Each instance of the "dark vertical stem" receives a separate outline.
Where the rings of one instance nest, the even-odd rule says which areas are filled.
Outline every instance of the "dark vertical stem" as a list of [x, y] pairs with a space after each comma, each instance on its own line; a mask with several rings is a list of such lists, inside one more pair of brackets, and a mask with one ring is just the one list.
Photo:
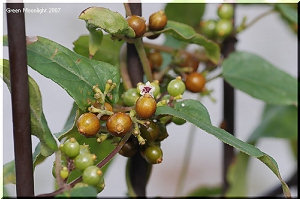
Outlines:
[[[131, 161], [130, 173], [130, 177], [133, 188], [137, 196], [146, 196], [146, 186], [149, 173], [149, 165], [140, 154], [141, 153], [138, 153], [128, 160]], [[134, 45], [132, 44], [127, 44], [127, 67], [129, 75], [131, 81], [133, 86], [135, 87], [137, 83], [142, 82], [143, 82], [143, 70], [141, 62], [140, 62], [138, 54]], [[137, 15], [141, 16], [142, 12], [141, 5], [140, 3], [131, 3], [129, 4], [132, 14], [133, 15]]]
[[30, 196], [34, 196], [33, 170], [32, 153], [32, 148], [30, 126], [29, 90], [28, 85], [27, 57], [26, 48], [25, 23], [23, 11], [24, 4], [20, 3], [6, 3], [7, 8], [18, 10], [18, 13], [7, 13], [8, 40], [10, 68], [11, 86], [12, 113], [13, 117], [13, 125], [14, 147], [15, 156], [16, 178], [17, 197]]
[[[234, 135], [234, 121], [235, 101], [235, 95], [234, 88], [230, 85], [227, 82], [223, 81], [223, 128], [227, 131], [233, 135]], [[223, 148], [223, 193], [225, 193], [228, 188], [227, 175], [228, 168], [232, 161], [234, 157], [234, 151], [233, 147], [228, 145], [224, 143]], [[235, 44], [237, 41], [234, 35], [227, 37], [222, 44], [221, 51], [222, 55], [226, 58], [233, 52], [235, 51]], [[233, 15], [233, 25], [234, 27], [235, 20]], [[234, 12], [235, 10], [235, 4], [233, 4], [234, 8]]]

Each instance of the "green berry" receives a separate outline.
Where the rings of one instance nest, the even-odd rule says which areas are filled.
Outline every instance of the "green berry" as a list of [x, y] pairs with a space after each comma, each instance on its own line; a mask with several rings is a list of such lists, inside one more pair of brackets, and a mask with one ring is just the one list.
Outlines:
[[217, 12], [218, 16], [222, 19], [231, 19], [233, 16], [234, 11], [233, 9], [233, 5], [229, 4], [221, 4], [218, 8]]
[[80, 170], [83, 170], [88, 167], [93, 165], [94, 163], [95, 157], [96, 156], [88, 153], [83, 153], [81, 154], [80, 154], [75, 158], [74, 163], [76, 168]]
[[103, 177], [102, 171], [96, 166], [91, 166], [87, 167], [84, 171], [82, 176], [83, 182], [89, 185], [96, 186], [101, 182], [101, 180]]
[[136, 88], [130, 88], [132, 89], [128, 89], [123, 95], [123, 101], [126, 106], [134, 106], [137, 100], [140, 96], [140, 94], [138, 93]]
[[182, 124], [186, 123], [186, 120], [182, 119], [178, 117], [173, 117], [172, 120], [172, 122], [178, 125], [182, 125]]
[[216, 27], [217, 23], [216, 20], [206, 20], [208, 21], [204, 21], [201, 26], [202, 33], [209, 38], [214, 38], [216, 35]]
[[159, 129], [158, 125], [151, 121], [148, 127], [146, 128], [145, 126], [141, 125], [140, 129], [141, 133], [141, 136], [148, 141], [151, 142], [155, 141], [158, 138], [159, 134]]
[[80, 149], [80, 145], [79, 144], [76, 140], [75, 138], [71, 138], [67, 140], [62, 146], [62, 150], [68, 157], [72, 158], [76, 157], [79, 153]]
[[80, 146], [80, 154], [88, 153], [89, 154], [90, 153], [89, 146], [85, 144], [81, 145]]
[[170, 95], [174, 97], [179, 96], [177, 95], [182, 95], [184, 93], [185, 89], [185, 85], [183, 81], [182, 81], [180, 77], [177, 77], [177, 78], [169, 82], [168, 87], [167, 85], [167, 90]]
[[160, 89], [159, 82], [156, 80], [151, 83], [151, 84], [155, 89], [153, 95], [155, 99], [160, 93]]
[[230, 35], [233, 29], [233, 25], [231, 20], [222, 19], [217, 22], [216, 31], [218, 36], [222, 38], [226, 37], [226, 36]]
[[69, 172], [67, 168], [68, 167], [63, 167], [61, 171], [60, 172], [60, 176], [63, 180], [67, 178], [69, 176]]
[[146, 148], [144, 152], [144, 156], [147, 162], [151, 164], [157, 164], [162, 162], [163, 153], [162, 152], [161, 148], [158, 146], [157, 146], [153, 145], [155, 146], [150, 146]]
[[102, 178], [100, 182], [96, 187], [96, 188], [100, 194], [101, 190], [102, 192], [103, 190], [105, 187], [105, 185], [104, 178]]

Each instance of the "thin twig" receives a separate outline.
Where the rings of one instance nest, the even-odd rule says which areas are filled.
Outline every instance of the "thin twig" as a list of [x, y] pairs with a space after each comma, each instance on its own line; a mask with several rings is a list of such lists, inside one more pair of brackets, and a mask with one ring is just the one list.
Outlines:
[[135, 46], [141, 62], [142, 64], [143, 70], [145, 74], [148, 81], [152, 82], [153, 80], [150, 64], [146, 54], [142, 40], [139, 38], [140, 39], [136, 39], [136, 41], [134, 43]]
[[219, 74], [211, 78], [206, 80], [206, 83], [211, 81], [220, 77], [222, 77], [222, 73]]
[[62, 168], [61, 163], [61, 151], [59, 150], [55, 152], [55, 169], [56, 181], [59, 188], [62, 188], [64, 184], [63, 180], [60, 176], [60, 172]]
[[131, 16], [132, 14], [131, 10], [128, 3], [124, 3], [124, 6], [126, 13], [127, 16]]

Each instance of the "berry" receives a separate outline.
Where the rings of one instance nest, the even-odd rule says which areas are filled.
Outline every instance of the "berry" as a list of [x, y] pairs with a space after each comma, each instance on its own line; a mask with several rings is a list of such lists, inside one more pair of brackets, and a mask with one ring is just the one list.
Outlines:
[[140, 95], [137, 90], [136, 88], [130, 88], [132, 89], [128, 89], [123, 95], [123, 101], [126, 106], [134, 106], [137, 100], [140, 96]]
[[102, 178], [103, 178], [103, 174], [101, 170], [96, 166], [91, 166], [87, 167], [83, 172], [82, 177], [83, 182], [89, 185], [96, 186], [100, 183]]
[[181, 79], [182, 78], [178, 77], [177, 78], [170, 81], [167, 87], [167, 90], [170, 95], [174, 97], [179, 96], [177, 95], [182, 95], [184, 93], [185, 89], [185, 85]]
[[[113, 107], [111, 106], [112, 105], [106, 102], [104, 104], [104, 108], [107, 112], [108, 111], [112, 112], [113, 111]], [[105, 121], [110, 117], [108, 115], [104, 115], [100, 117], [100, 120]]]
[[201, 30], [203, 34], [209, 38], [214, 38], [216, 35], [216, 27], [217, 23], [216, 20], [206, 20], [208, 21], [201, 22]]
[[182, 51], [178, 51], [175, 55], [173, 61], [175, 64], [180, 66], [181, 67], [186, 67], [188, 65], [188, 61], [190, 58], [191, 57], [189, 53]]
[[69, 176], [69, 172], [67, 168], [68, 167], [63, 167], [61, 171], [60, 172], [60, 176], [63, 180], [67, 178]]
[[149, 18], [149, 29], [152, 30], [156, 31], [161, 30], [166, 26], [167, 22], [167, 17], [163, 11], [161, 9], [160, 11], [153, 13]]
[[140, 118], [145, 119], [149, 118], [155, 113], [156, 109], [156, 103], [155, 99], [149, 94], [147, 93], [143, 96], [142, 96], [137, 100], [135, 109], [137, 114]]
[[80, 154], [75, 158], [74, 163], [76, 168], [80, 170], [83, 170], [88, 167], [93, 165], [94, 163], [95, 158], [96, 160], [96, 156], [88, 153], [84, 153]]
[[79, 117], [77, 121], [77, 125], [78, 131], [82, 134], [86, 136], [92, 136], [96, 134], [97, 134], [100, 129], [100, 122], [96, 115], [92, 113], [84, 113]]
[[227, 36], [230, 35], [233, 29], [233, 26], [232, 21], [224, 19], [222, 19], [218, 21], [216, 27], [216, 31], [217, 35], [221, 37], [222, 38]]
[[131, 157], [136, 154], [138, 148], [138, 144], [136, 139], [135, 138], [133, 139], [129, 139], [123, 146], [119, 152], [120, 155], [127, 157]]
[[146, 31], [146, 25], [145, 20], [141, 17], [136, 15], [132, 15], [127, 18], [128, 25], [133, 29], [135, 33], [135, 37], [139, 37], [143, 36], [143, 35]]
[[147, 162], [151, 164], [157, 164], [162, 162], [162, 158], [163, 154], [161, 148], [158, 146], [152, 145], [154, 146], [149, 146], [145, 149], [144, 154], [144, 156]]
[[141, 133], [141, 136], [148, 141], [151, 142], [155, 141], [158, 138], [159, 134], [159, 129], [158, 125], [151, 121], [148, 127], [146, 128], [145, 126], [141, 125], [140, 129]]
[[233, 16], [234, 11], [233, 10], [233, 5], [229, 4], [222, 4], [220, 5], [219, 6], [217, 12], [218, 16], [222, 19], [231, 19]]
[[153, 95], [155, 99], [160, 93], [160, 89], [159, 82], [158, 80], [154, 80], [151, 84], [155, 89]]
[[86, 153], [90, 154], [89, 146], [85, 144], [84, 145], [80, 145], [80, 154], [85, 154]]
[[124, 136], [131, 128], [132, 126], [132, 122], [131, 118], [125, 113], [119, 112], [110, 116], [107, 121], [106, 125], [107, 129], [112, 135], [120, 137]]
[[102, 178], [100, 182], [96, 187], [96, 188], [98, 191], [99, 192], [104, 191], [102, 190], [106, 187], [105, 186], [104, 178]]
[[156, 69], [160, 67], [162, 65], [163, 59], [160, 52], [158, 51], [153, 51], [155, 52], [150, 52], [148, 55], [149, 62], [151, 63], [150, 65], [152, 69], [154, 68]]
[[175, 117], [172, 118], [172, 122], [178, 125], [182, 125], [182, 124], [186, 123], [186, 120], [182, 119], [178, 117], [173, 116]]
[[61, 147], [62, 150], [68, 157], [73, 158], [77, 156], [79, 154], [80, 150], [80, 146], [78, 142], [77, 142], [75, 138], [72, 138], [68, 139], [62, 146], [61, 144], [62, 149]]
[[189, 91], [194, 92], [201, 92], [203, 89], [205, 85], [206, 81], [204, 76], [200, 73], [195, 72], [190, 74], [186, 77], [186, 87]]

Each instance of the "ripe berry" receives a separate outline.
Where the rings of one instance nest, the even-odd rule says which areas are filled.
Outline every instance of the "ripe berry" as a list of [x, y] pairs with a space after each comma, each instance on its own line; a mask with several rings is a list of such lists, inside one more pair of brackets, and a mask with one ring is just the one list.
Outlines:
[[173, 116], [175, 117], [172, 118], [172, 122], [178, 125], [182, 125], [182, 124], [186, 123], [186, 120], [182, 119], [178, 117]]
[[166, 26], [167, 22], [167, 17], [163, 11], [161, 9], [160, 11], [153, 13], [149, 18], [149, 29], [152, 30], [156, 31], [161, 30]]
[[77, 123], [77, 127], [79, 132], [84, 135], [88, 136], [92, 136], [96, 134], [97, 134], [100, 129], [100, 122], [96, 115], [92, 113], [84, 113], [78, 118]]
[[160, 67], [162, 65], [163, 59], [160, 52], [158, 51], [153, 51], [155, 52], [150, 52], [148, 55], [149, 62], [151, 63], [150, 65], [153, 70], [155, 68], [156, 69]]
[[138, 144], [136, 139], [134, 137], [133, 139], [129, 139], [123, 146], [119, 152], [119, 154], [121, 154], [123, 156], [127, 157], [131, 157], [136, 154], [138, 148]]
[[90, 166], [86, 168], [83, 172], [82, 178], [83, 182], [89, 185], [96, 186], [100, 183], [102, 178], [103, 178], [103, 174], [101, 170], [96, 166]]
[[185, 89], [185, 85], [181, 79], [181, 77], [176, 77], [178, 78], [171, 80], [173, 81], [170, 81], [167, 87], [167, 90], [170, 95], [174, 97], [179, 96], [177, 95], [182, 95], [184, 93]]
[[93, 165], [94, 163], [94, 159], [95, 161], [96, 157], [93, 153], [93, 155], [88, 153], [84, 153], [80, 154], [75, 158], [74, 163], [76, 168], [80, 170], [83, 170], [88, 167]]
[[152, 146], [149, 146], [145, 149], [144, 154], [144, 156], [147, 162], [151, 164], [157, 164], [162, 162], [162, 160], [163, 154], [161, 148], [159, 146], [155, 146], [156, 145]]
[[227, 36], [230, 35], [233, 29], [233, 26], [232, 21], [224, 19], [222, 19], [218, 21], [216, 27], [216, 31], [217, 35], [221, 37], [222, 38]]
[[120, 137], [124, 136], [131, 128], [132, 126], [132, 122], [131, 118], [125, 113], [119, 112], [110, 116], [107, 121], [106, 124], [107, 129], [112, 135]]
[[151, 121], [148, 127], [146, 128], [145, 126], [141, 125], [140, 129], [141, 133], [141, 136], [148, 141], [151, 142], [155, 141], [158, 138], [159, 134], [159, 129], [158, 125]]
[[130, 88], [132, 89], [128, 89], [123, 95], [123, 101], [126, 106], [134, 106], [137, 100], [140, 96], [140, 95], [137, 90], [136, 88]]
[[71, 138], [69, 139], [63, 144], [61, 150], [62, 148], [62, 150], [67, 156], [71, 158], [75, 157], [79, 154], [80, 148], [79, 144], [76, 140], [75, 138]]
[[146, 31], [146, 25], [145, 21], [142, 17], [134, 15], [127, 17], [127, 19], [128, 25], [133, 29], [135, 33], [135, 37], [139, 37], [143, 36], [143, 35]]
[[206, 20], [208, 21], [201, 22], [201, 30], [203, 34], [209, 38], [214, 38], [216, 35], [216, 27], [217, 23], [216, 20]]
[[147, 93], [143, 96], [142, 96], [137, 100], [135, 109], [137, 114], [140, 118], [145, 119], [149, 118], [155, 113], [156, 109], [156, 103], [155, 99], [149, 94]]
[[195, 72], [190, 74], [186, 77], [186, 87], [189, 91], [194, 92], [201, 92], [203, 89], [205, 85], [206, 81], [204, 76], [200, 73]]
[[233, 16], [234, 11], [233, 10], [233, 5], [229, 4], [222, 4], [220, 5], [219, 6], [217, 12], [218, 16], [222, 19], [231, 19]]
[[[113, 108], [109, 103], [105, 102], [104, 105], [104, 109], [107, 111], [111, 111], [112, 113], [113, 109]], [[109, 116], [108, 115], [104, 115], [100, 117], [100, 120], [105, 121], [107, 120]]]

